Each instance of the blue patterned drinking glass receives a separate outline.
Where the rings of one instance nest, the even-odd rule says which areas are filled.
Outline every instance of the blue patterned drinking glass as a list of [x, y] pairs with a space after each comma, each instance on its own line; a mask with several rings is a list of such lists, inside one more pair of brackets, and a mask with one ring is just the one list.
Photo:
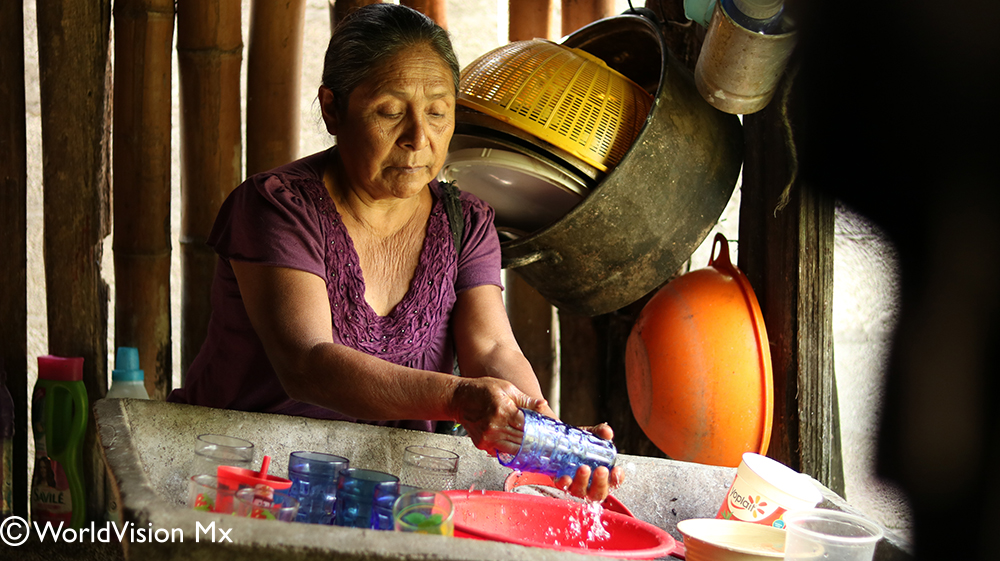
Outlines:
[[296, 520], [298, 522], [332, 525], [335, 514], [338, 475], [341, 470], [349, 467], [349, 462], [345, 457], [319, 452], [297, 451], [290, 454], [288, 468], [288, 477], [292, 484], [287, 493], [298, 500], [300, 504]]
[[[335, 517], [335, 525], [360, 528], [392, 529], [392, 505], [398, 495], [399, 479], [393, 475], [368, 469], [348, 468], [340, 471], [337, 487], [337, 503]], [[388, 522], [381, 520], [387, 511]]]
[[599, 438], [591, 433], [528, 409], [521, 409], [524, 414], [524, 425], [522, 443], [516, 455], [498, 453], [497, 458], [502, 465], [521, 471], [541, 473], [557, 478], [565, 475], [574, 476], [578, 467], [586, 464], [593, 470], [600, 466], [605, 466], [610, 470], [615, 464], [617, 452], [615, 446], [610, 441]]

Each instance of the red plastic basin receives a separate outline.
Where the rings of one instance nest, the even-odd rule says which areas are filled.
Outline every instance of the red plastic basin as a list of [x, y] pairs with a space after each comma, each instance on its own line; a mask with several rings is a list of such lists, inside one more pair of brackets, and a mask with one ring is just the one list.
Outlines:
[[653, 559], [666, 556], [675, 550], [676, 541], [667, 532], [653, 525], [623, 514], [601, 509], [575, 502], [539, 496], [497, 491], [476, 491], [457, 490], [445, 492], [454, 502], [456, 536], [467, 537], [579, 553], [626, 559]]

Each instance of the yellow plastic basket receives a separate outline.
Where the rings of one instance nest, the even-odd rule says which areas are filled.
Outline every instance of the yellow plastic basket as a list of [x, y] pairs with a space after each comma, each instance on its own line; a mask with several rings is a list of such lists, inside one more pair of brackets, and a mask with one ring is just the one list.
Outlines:
[[644, 125], [653, 101], [652, 97], [639, 86], [589, 53], [545, 40], [536, 39], [511, 43], [484, 54], [462, 70], [458, 103], [504, 121], [577, 156], [605, 173], [620, 161]]

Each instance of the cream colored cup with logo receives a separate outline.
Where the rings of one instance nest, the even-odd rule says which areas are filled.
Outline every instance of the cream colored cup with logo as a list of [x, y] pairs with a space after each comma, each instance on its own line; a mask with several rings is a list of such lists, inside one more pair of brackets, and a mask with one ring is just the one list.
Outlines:
[[716, 517], [718, 519], [732, 519], [784, 528], [783, 516], [786, 511], [816, 507], [822, 499], [822, 494], [808, 477], [768, 457], [753, 453], [745, 453], [737, 469], [737, 474]]

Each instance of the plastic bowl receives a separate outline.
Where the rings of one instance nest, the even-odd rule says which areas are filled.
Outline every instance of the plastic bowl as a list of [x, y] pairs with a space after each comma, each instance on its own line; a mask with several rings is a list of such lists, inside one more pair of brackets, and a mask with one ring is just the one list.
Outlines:
[[737, 468], [745, 451], [765, 455], [772, 430], [773, 386], [768, 338], [757, 299], [745, 275], [731, 263], [725, 236], [717, 234], [709, 266], [677, 277], [662, 288], [648, 301], [634, 325], [626, 346], [626, 372], [629, 400], [636, 420], [650, 440], [671, 459]]
[[[504, 491], [526, 494], [532, 494], [522, 490], [518, 492], [517, 487], [529, 486], [538, 491], [535, 495], [550, 496], [554, 498], [566, 498], [573, 499], [568, 492], [555, 487], [554, 479], [550, 476], [537, 473], [514, 471], [504, 479]], [[601, 504], [604, 509], [634, 518], [634, 515], [624, 504], [612, 495], [608, 495]]]
[[785, 530], [741, 521], [715, 519], [690, 519], [677, 523], [677, 529], [682, 533], [687, 561], [761, 561], [784, 558]]
[[600, 509], [595, 510], [581, 503], [545, 497], [497, 491], [475, 491], [456, 490], [445, 492], [452, 499], [455, 509], [455, 536], [495, 541], [576, 553], [626, 559], [653, 559], [666, 556], [676, 549], [676, 542], [665, 530], [627, 515]]

